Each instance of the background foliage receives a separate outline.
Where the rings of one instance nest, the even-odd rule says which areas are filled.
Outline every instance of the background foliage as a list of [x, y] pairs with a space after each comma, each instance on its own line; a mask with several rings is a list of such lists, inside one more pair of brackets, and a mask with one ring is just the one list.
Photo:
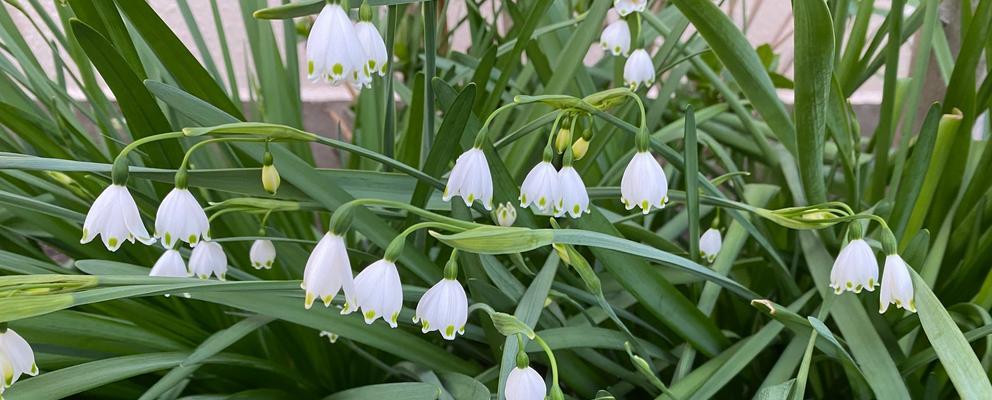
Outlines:
[[[578, 232], [571, 243], [593, 240], [614, 246], [569, 248], [589, 261], [603, 286], [597, 294], [548, 247], [515, 255], [460, 255], [469, 298], [516, 316], [537, 331], [556, 352], [565, 393], [574, 398], [693, 398], [754, 396], [760, 398], [991, 398], [987, 374], [992, 360], [992, 190], [992, 156], [988, 140], [971, 140], [977, 116], [989, 109], [992, 92], [987, 62], [992, 46], [992, 0], [963, 1], [961, 25], [945, 27], [964, 38], [952, 58], [935, 0], [893, 1], [889, 9], [869, 0], [795, 0], [795, 82], [773, 72], [774, 53], [752, 47], [723, 11], [708, 0], [653, 2], [639, 29], [662, 76], [646, 103], [653, 150], [664, 159], [674, 201], [665, 210], [645, 216], [625, 211], [617, 199], [620, 172], [633, 152], [633, 135], [621, 126], [593, 119], [591, 152], [577, 164], [595, 202], [591, 216], [558, 222]], [[396, 330], [324, 309], [304, 311], [299, 283], [308, 252], [324, 231], [329, 211], [354, 198], [378, 198], [406, 202], [462, 218], [489, 221], [491, 217], [439, 199], [443, 176], [491, 112], [517, 95], [562, 94], [581, 96], [621, 84], [622, 58], [606, 57], [587, 68], [581, 60], [598, 39], [611, 1], [468, 1], [464, 20], [446, 21], [447, 2], [369, 1], [384, 6], [375, 21], [393, 48], [392, 75], [361, 92], [354, 104], [353, 151], [340, 150], [346, 169], [315, 169], [310, 146], [273, 145], [283, 185], [276, 197], [310, 206], [269, 216], [264, 236], [280, 238], [275, 269], [249, 269], [248, 249], [261, 223], [257, 214], [229, 213], [212, 221], [212, 235], [224, 244], [232, 268], [228, 282], [142, 279], [162, 249], [129, 244], [110, 254], [98, 243], [78, 244], [84, 213], [109, 181], [110, 162], [125, 143], [152, 134], [239, 121], [264, 121], [302, 128], [297, 47], [324, 0], [308, 0], [266, 10], [262, 0], [241, 0], [242, 15], [222, 15], [210, 0], [223, 51], [206, 54], [200, 27], [187, 18], [197, 49], [188, 49], [145, 1], [56, 1], [57, 15], [45, 14], [41, 0], [7, 0], [0, 11], [0, 269], [7, 276], [44, 274], [101, 275], [103, 286], [35, 297], [59, 304], [0, 299], [0, 317], [33, 344], [42, 375], [19, 382], [5, 393], [10, 398], [330, 398], [485, 398], [500, 394], [516, 350], [481, 312], [471, 315], [465, 335], [452, 343], [418, 333], [406, 308]], [[796, 232], [729, 208], [720, 212], [726, 242], [710, 271], [691, 271], [700, 224], [709, 224], [722, 197], [772, 209], [835, 200], [886, 218], [898, 237], [901, 252], [915, 271], [919, 313], [876, 313], [877, 294], [835, 296], [827, 285], [830, 268], [843, 236], [843, 227]], [[495, 119], [487, 148], [499, 203], [516, 201], [521, 177], [539, 159], [544, 135], [552, 121], [543, 105], [518, 108]], [[212, 202], [239, 197], [267, 197], [258, 180], [263, 148], [256, 144], [222, 144], [194, 154], [189, 184], [199, 199]], [[197, 139], [148, 144], [133, 159], [130, 187], [147, 221], [168, 189], [182, 153]], [[356, 214], [349, 244], [355, 267], [373, 262], [395, 235], [413, 221], [404, 214], [374, 210]], [[423, 233], [399, 257], [408, 306], [438, 279], [449, 250]], [[862, 133], [848, 99], [870, 76], [884, 74], [884, 94], [877, 130]], [[11, 16], [31, 8], [41, 16], [34, 24], [56, 49], [55, 70], [43, 70]], [[920, 125], [916, 122], [931, 53], [949, 90]], [[250, 43], [226, 43], [220, 20], [242, 17]], [[900, 75], [894, 67], [910, 36], [920, 43], [911, 73]], [[449, 50], [455, 26], [468, 26], [473, 44], [466, 53]], [[232, 70], [250, 69], [250, 99], [242, 104]], [[548, 229], [549, 221], [520, 209], [517, 226]], [[633, 337], [649, 367], [639, 371], [623, 347]], [[612, 113], [624, 121], [637, 121], [636, 107], [623, 105]], [[775, 87], [795, 88], [792, 110], [780, 100]], [[250, 47], [250, 59], [231, 60], [231, 46]], [[547, 369], [540, 349], [527, 347], [533, 363]], [[66, 89], [70, 80], [82, 89], [84, 98], [73, 98]], [[317, 334], [322, 329], [341, 336], [333, 345]], [[873, 13], [885, 17], [879, 29], [868, 29]], [[698, 149], [686, 145], [686, 133], [698, 140]], [[695, 108], [694, 121], [686, 121], [686, 105]], [[433, 179], [411, 175], [405, 164]], [[594, 233], [625, 239], [610, 243]], [[113, 96], [100, 90], [100, 76]]]

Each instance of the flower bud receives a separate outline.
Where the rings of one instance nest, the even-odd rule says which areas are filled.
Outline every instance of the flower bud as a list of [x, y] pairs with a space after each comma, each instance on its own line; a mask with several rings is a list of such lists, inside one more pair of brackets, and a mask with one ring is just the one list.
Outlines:
[[499, 205], [495, 212], [496, 219], [499, 225], [505, 227], [509, 227], [513, 225], [517, 216], [517, 212], [515, 208], [511, 203], [507, 202]]
[[486, 226], [451, 235], [444, 235], [434, 231], [428, 233], [447, 245], [460, 250], [481, 254], [506, 254], [524, 252], [552, 244], [553, 236], [550, 230], [542, 229], [512, 228]]
[[574, 160], [579, 160], [584, 157], [588, 150], [589, 146], [589, 141], [584, 138], [585, 137], [581, 137], [572, 144], [572, 149]]
[[281, 182], [281, 179], [277, 169], [273, 164], [271, 153], [266, 152], [261, 173], [261, 179], [264, 190], [270, 194], [276, 194], [277, 191]]
[[559, 130], [555, 140], [555, 148], [558, 153], [563, 153], [567, 147], [571, 144], [572, 140], [571, 130], [567, 127], [564, 127]]

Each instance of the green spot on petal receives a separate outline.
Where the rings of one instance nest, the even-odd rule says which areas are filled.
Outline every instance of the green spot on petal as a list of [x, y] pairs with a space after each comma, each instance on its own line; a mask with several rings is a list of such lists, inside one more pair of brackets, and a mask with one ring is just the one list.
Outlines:
[[375, 318], [376, 316], [376, 312], [373, 310], [372, 310], [365, 313], [364, 316], [366, 320], [371, 320]]
[[112, 247], [116, 247], [118, 245], [119, 241], [117, 238], [113, 237], [112, 237], [108, 240], [108, 244]]
[[455, 331], [455, 326], [451, 325], [450, 325], [446, 327], [445, 331], [445, 335], [448, 336], [453, 336]]
[[312, 61], [308, 61], [308, 74], [311, 75], [314, 73], [314, 62]]
[[573, 206], [573, 214], [579, 214], [581, 211], [580, 206], [577, 204]]
[[190, 235], [187, 240], [187, 242], [191, 244], [195, 244], [197, 241], [197, 236], [195, 235]]
[[340, 75], [339, 76], [343, 74], [343, 65], [339, 63], [337, 63], [332, 66], [332, 70], [333, 74], [338, 75]]

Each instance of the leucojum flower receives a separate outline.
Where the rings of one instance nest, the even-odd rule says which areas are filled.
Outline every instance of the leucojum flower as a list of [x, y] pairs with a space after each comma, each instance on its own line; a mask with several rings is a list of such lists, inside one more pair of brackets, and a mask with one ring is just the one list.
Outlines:
[[517, 212], [515, 207], [511, 203], [507, 202], [497, 207], [495, 214], [497, 222], [500, 226], [507, 227], [512, 226], [515, 221], [517, 216]]
[[842, 248], [833, 265], [831, 272], [831, 281], [830, 286], [838, 295], [848, 290], [858, 294], [863, 290], [873, 291], [878, 284], [878, 265], [873, 251], [868, 243], [858, 235], [855, 239], [851, 240]]
[[530, 206], [538, 215], [553, 215], [559, 212], [562, 207], [562, 198], [558, 172], [554, 166], [550, 161], [542, 161], [532, 168], [525, 178], [521, 186], [521, 193], [519, 197], [521, 207], [525, 208]]
[[355, 33], [365, 53], [366, 67], [369, 74], [377, 73], [381, 76], [386, 75], [387, 59], [387, 50], [383, 39], [376, 27], [371, 23], [372, 13], [372, 9], [368, 4], [363, 2], [359, 11], [360, 21], [355, 24]]
[[382, 259], [373, 263], [360, 272], [355, 278], [354, 283], [356, 304], [349, 304], [342, 310], [342, 314], [348, 314], [360, 308], [366, 323], [371, 324], [377, 319], [381, 317], [392, 327], [396, 329], [399, 313], [402, 308], [403, 296], [401, 283], [398, 271], [394, 261]]
[[136, 240], [149, 245], [155, 241], [148, 233], [141, 219], [136, 203], [124, 184], [110, 184], [96, 199], [88, 212], [84, 221], [82, 235], [80, 242], [84, 244], [90, 242], [97, 236], [101, 236], [103, 243], [109, 251], [116, 251], [125, 240], [132, 243]]
[[355, 304], [354, 293], [354, 284], [352, 272], [343, 236], [328, 231], [318, 243], [310, 255], [305, 267], [301, 288], [305, 290], [305, 308], [310, 309], [315, 299], [319, 298], [324, 302], [325, 306], [329, 306], [334, 296], [343, 289], [347, 304]]
[[312, 81], [324, 81], [336, 85], [346, 82], [356, 87], [369, 86], [371, 81], [370, 71], [368, 69], [367, 57], [352, 22], [340, 4], [326, 4], [314, 22], [307, 40], [306, 50], [308, 78]]
[[[177, 185], [163, 200], [156, 213], [155, 228], [155, 236], [161, 238], [162, 247], [171, 248], [180, 241], [186, 242], [192, 246], [196, 245], [201, 238], [209, 241], [209, 223], [206, 213], [185, 185]], [[178, 182], [185, 179], [177, 179]]]
[[166, 277], [188, 277], [189, 273], [186, 268], [186, 266], [179, 252], [174, 249], [167, 249], [159, 258], [153, 266], [149, 273], [149, 276]]
[[629, 27], [627, 23], [624, 19], [620, 19], [609, 24], [603, 31], [601, 35], [600, 43], [604, 50], [609, 51], [612, 55], [617, 56], [622, 55], [626, 56], [630, 51], [631, 43], [631, 39]]
[[271, 240], [255, 240], [250, 249], [249, 255], [252, 266], [257, 269], [271, 269], [276, 257], [276, 250]]
[[614, 7], [621, 16], [625, 16], [633, 12], [645, 12], [647, 4], [647, 0], [614, 0]]
[[701, 235], [699, 242], [699, 249], [702, 257], [706, 259], [710, 264], [714, 261], [722, 246], [722, 237], [720, 231], [715, 228], [710, 228]]
[[439, 331], [443, 338], [454, 341], [456, 334], [463, 334], [468, 315], [468, 299], [463, 287], [457, 280], [457, 250], [453, 250], [444, 270], [444, 278], [427, 290], [418, 302], [413, 319], [414, 324], [420, 322], [422, 326], [422, 333], [427, 333], [433, 331]]
[[507, 400], [540, 400], [544, 399], [547, 393], [547, 389], [544, 380], [536, 370], [526, 365], [522, 367], [518, 365], [509, 373], [506, 383], [505, 396]]
[[197, 246], [193, 248], [189, 260], [189, 265], [190, 273], [202, 279], [208, 279], [212, 274], [221, 280], [225, 280], [225, 276], [227, 271], [227, 257], [222, 247], [219, 243], [205, 240]]
[[639, 206], [644, 214], [649, 214], [651, 207], [664, 208], [668, 200], [667, 194], [668, 190], [667, 176], [659, 163], [649, 151], [639, 149], [625, 169], [621, 182], [621, 200], [628, 211]]
[[889, 304], [893, 304], [897, 307], [916, 313], [913, 282], [909, 272], [907, 263], [897, 254], [890, 254], [886, 256], [884, 264], [884, 274], [882, 280], [880, 294], [880, 313], [884, 313], [888, 308]]
[[624, 68], [623, 77], [626, 85], [635, 90], [641, 85], [650, 86], [654, 83], [655, 75], [654, 64], [646, 50], [642, 49], [638, 49], [633, 51], [625, 63]]
[[39, 372], [38, 368], [35, 362], [33, 351], [28, 342], [13, 330], [5, 327], [0, 327], [0, 374], [4, 378], [0, 385], [0, 395], [4, 392], [6, 388], [10, 386], [20, 378], [23, 373], [32, 376], [36, 376]]
[[471, 206], [474, 201], [479, 200], [487, 210], [492, 210], [493, 183], [489, 167], [484, 151], [478, 147], [474, 147], [459, 156], [450, 174], [442, 197], [443, 201], [448, 201], [454, 196], [461, 196], [466, 206]]

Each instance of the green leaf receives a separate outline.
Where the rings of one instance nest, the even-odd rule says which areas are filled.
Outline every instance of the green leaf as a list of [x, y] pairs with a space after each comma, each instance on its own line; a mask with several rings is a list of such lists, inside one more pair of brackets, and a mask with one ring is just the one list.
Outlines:
[[826, 201], [826, 191], [822, 169], [822, 164], [828, 103], [830, 94], [834, 48], [834, 35], [830, 11], [823, 0], [805, 0], [794, 2], [795, 91], [795, 112], [798, 146], [797, 160], [808, 202], [815, 204]]
[[440, 395], [440, 388], [432, 384], [415, 382], [407, 382], [403, 383], [398, 383], [371, 385], [351, 389], [339, 392], [324, 398], [324, 400], [354, 400], [377, 399], [406, 400], [430, 400], [437, 399]]

